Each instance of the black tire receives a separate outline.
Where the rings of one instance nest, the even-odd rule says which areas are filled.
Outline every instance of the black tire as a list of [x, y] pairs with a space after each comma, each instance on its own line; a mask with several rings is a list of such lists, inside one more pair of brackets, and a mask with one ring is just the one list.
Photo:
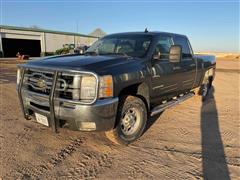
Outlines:
[[202, 101], [204, 102], [207, 98], [209, 92], [212, 86], [212, 81], [209, 79], [208, 81], [201, 85], [200, 89], [200, 93], [202, 97]]
[[116, 121], [117, 122], [116, 126], [113, 130], [106, 132], [105, 133], [108, 139], [117, 144], [124, 145], [126, 145], [136, 140], [141, 136], [144, 131], [146, 125], [147, 117], [147, 111], [145, 103], [139, 98], [134, 96], [126, 96], [120, 99], [118, 110]]

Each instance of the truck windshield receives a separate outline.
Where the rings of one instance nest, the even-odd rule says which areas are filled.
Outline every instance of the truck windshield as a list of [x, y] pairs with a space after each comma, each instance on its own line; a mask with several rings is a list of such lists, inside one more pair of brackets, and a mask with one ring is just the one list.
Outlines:
[[100, 55], [122, 55], [136, 57], [141, 57], [145, 56], [149, 48], [152, 39], [152, 35], [110, 35], [112, 36], [107, 36], [99, 40], [92, 45], [85, 53], [87, 56], [87, 54]]

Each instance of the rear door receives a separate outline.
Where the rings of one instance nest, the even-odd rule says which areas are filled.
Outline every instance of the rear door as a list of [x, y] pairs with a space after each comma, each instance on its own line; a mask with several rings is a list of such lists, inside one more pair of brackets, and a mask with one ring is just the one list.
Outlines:
[[179, 64], [180, 67], [178, 68], [181, 70], [180, 79], [178, 80], [182, 80], [179, 82], [180, 88], [180, 90], [188, 90], [192, 88], [195, 81], [196, 73], [196, 60], [193, 56], [193, 54], [192, 49], [188, 40], [186, 36], [176, 35], [174, 38], [174, 44], [176, 45], [180, 45], [182, 48], [182, 59], [180, 63]]

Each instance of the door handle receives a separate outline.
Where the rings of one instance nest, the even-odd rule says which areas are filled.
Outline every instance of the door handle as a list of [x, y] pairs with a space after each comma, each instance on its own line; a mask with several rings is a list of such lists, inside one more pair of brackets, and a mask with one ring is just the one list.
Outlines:
[[182, 68], [180, 66], [176, 66], [172, 68], [174, 69], [172, 70], [178, 70]]
[[190, 64], [190, 67], [195, 67], [196, 66], [195, 62], [194, 64]]

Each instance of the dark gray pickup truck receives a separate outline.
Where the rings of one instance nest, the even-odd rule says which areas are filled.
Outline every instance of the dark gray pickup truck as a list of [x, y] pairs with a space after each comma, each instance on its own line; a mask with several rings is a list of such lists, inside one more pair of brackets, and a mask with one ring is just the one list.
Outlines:
[[17, 88], [20, 101], [23, 112], [26, 119], [33, 119], [38, 122], [50, 127], [56, 132], [58, 128], [65, 127], [73, 130], [88, 131], [100, 130], [105, 131], [107, 136], [112, 141], [123, 144], [127, 144], [135, 140], [140, 137], [144, 130], [149, 117], [157, 114], [193, 96], [196, 89], [199, 89], [198, 94], [203, 96], [204, 101], [214, 78], [216, 62], [214, 56], [206, 56], [194, 55], [191, 46], [187, 37], [183, 35], [159, 32], [145, 32], [118, 33], [106, 36], [100, 39], [96, 42], [86, 51], [84, 55], [68, 55], [47, 57], [38, 60], [34, 60], [18, 66], [17, 81]]

